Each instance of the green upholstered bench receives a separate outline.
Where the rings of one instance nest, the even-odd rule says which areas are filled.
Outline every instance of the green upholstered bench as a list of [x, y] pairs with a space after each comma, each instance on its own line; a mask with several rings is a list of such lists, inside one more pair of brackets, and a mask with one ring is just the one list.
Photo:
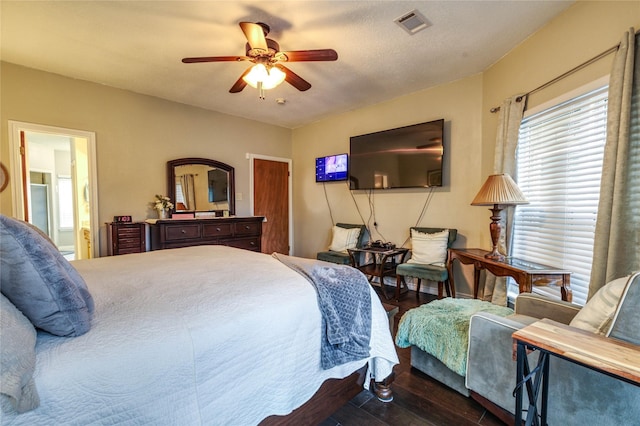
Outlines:
[[[329, 262], [339, 264], [349, 265], [351, 263], [348, 253], [345, 253], [327, 250], [327, 251], [318, 252], [316, 258], [320, 260]], [[366, 235], [367, 234], [365, 225], [351, 224], [341, 223], [337, 223], [335, 226], [347, 229], [357, 228], [361, 229], [358, 239], [356, 247], [361, 248], [363, 247]]]
[[[425, 264], [409, 263], [404, 263], [397, 266], [396, 270], [398, 285], [405, 276], [417, 278], [416, 297], [418, 297], [422, 279], [438, 282], [438, 297], [440, 300], [443, 296], [443, 287], [446, 285], [447, 296], [455, 297], [455, 289], [450, 283], [446, 266], [441, 266]], [[409, 230], [415, 230], [419, 232], [429, 234], [441, 232], [448, 228], [435, 228], [413, 227]], [[457, 237], [457, 229], [449, 229], [447, 247], [449, 249]]]

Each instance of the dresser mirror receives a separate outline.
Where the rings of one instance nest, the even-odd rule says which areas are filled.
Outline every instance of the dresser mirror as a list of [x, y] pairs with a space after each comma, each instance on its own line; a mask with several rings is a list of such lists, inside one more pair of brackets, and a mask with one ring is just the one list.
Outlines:
[[209, 159], [201, 158], [185, 158], [167, 161], [168, 195], [173, 203], [175, 212], [213, 211], [220, 217], [226, 210], [231, 215], [235, 215], [235, 191], [234, 168], [224, 163]]

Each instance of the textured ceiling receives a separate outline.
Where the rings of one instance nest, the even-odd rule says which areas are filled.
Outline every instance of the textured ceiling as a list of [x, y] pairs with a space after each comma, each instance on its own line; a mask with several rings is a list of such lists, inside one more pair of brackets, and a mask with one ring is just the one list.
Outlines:
[[[298, 127], [338, 113], [387, 100], [483, 71], [570, 5], [572, 1], [224, 1], [13, 1], [1, 0], [1, 57], [4, 61], [290, 128]], [[278, 41], [282, 50], [335, 49], [340, 57], [336, 62], [288, 63], [288, 67], [313, 85], [309, 91], [299, 92], [287, 83], [267, 92], [267, 100], [260, 100], [256, 89], [248, 87], [236, 95], [227, 92], [247, 66], [246, 62], [182, 64], [180, 58], [198, 56], [244, 55], [245, 38], [238, 25], [239, 21], [264, 22], [271, 26], [269, 37]], [[414, 9], [425, 15], [432, 26], [412, 36], [395, 24], [393, 20]], [[286, 99], [285, 105], [276, 104], [277, 97]]]

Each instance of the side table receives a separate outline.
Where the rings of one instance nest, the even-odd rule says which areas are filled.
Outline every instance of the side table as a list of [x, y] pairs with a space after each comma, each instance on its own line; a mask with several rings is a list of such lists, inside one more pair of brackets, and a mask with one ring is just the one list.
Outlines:
[[107, 234], [108, 242], [109, 255], [120, 255], [134, 253], [146, 252], [146, 233], [147, 227], [145, 222], [128, 222], [126, 223], [112, 222], [107, 224], [108, 230]]
[[[540, 425], [547, 426], [547, 409], [549, 370], [549, 356], [555, 356], [635, 385], [640, 387], [640, 365], [637, 361], [640, 357], [640, 348], [630, 343], [592, 333], [547, 319], [542, 319], [511, 334], [517, 345], [517, 382], [515, 392], [516, 402], [515, 425], [521, 425], [523, 406], [523, 387], [525, 387], [529, 401], [525, 425], [538, 424], [538, 411], [537, 406], [538, 396], [541, 390], [540, 409]], [[530, 370], [526, 353], [528, 349], [540, 351], [537, 367]]]
[[536, 263], [530, 262], [512, 257], [508, 257], [501, 261], [489, 259], [484, 256], [490, 252], [485, 250], [474, 248], [467, 249], [451, 248], [448, 251], [448, 259], [447, 266], [449, 277], [452, 286], [454, 286], [453, 267], [453, 261], [457, 259], [464, 264], [474, 264], [474, 278], [473, 297], [477, 300], [479, 287], [480, 270], [485, 269], [497, 276], [510, 276], [519, 284], [519, 293], [526, 292], [531, 292], [533, 284], [536, 279], [559, 279], [562, 281], [561, 288], [562, 301], [572, 302], [572, 294], [570, 286], [570, 278], [571, 272]]
[[[403, 263], [410, 249], [404, 248], [387, 249], [385, 248], [365, 248], [348, 249], [351, 265], [368, 276], [370, 283], [376, 276], [379, 280], [383, 296], [388, 300], [391, 298], [386, 292], [384, 286], [384, 277], [392, 277], [396, 278], [396, 268], [398, 264]], [[395, 299], [399, 300], [400, 296], [408, 291], [406, 283], [403, 278], [400, 282], [396, 282]], [[371, 263], [360, 264], [358, 259], [361, 257], [356, 255], [360, 253], [369, 254], [371, 258]], [[406, 291], [401, 292], [403, 286]]]

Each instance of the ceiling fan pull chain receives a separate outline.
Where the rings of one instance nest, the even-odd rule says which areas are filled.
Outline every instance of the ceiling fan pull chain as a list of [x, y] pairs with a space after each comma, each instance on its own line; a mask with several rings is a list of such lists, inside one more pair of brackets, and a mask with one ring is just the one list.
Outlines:
[[259, 94], [259, 98], [263, 100], [265, 99], [265, 95], [263, 87], [263, 83], [262, 81], [258, 81], [257, 83]]

